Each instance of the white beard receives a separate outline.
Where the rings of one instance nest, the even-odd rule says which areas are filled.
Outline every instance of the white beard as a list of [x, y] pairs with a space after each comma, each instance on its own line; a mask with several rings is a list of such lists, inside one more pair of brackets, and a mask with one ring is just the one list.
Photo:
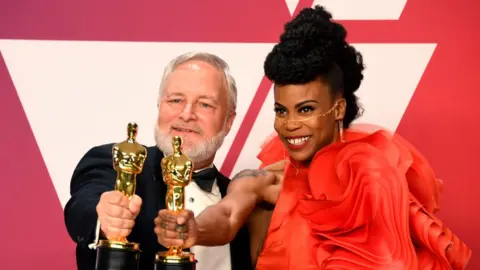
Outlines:
[[[203, 163], [213, 158], [220, 147], [223, 143], [225, 136], [225, 128], [223, 128], [218, 134], [213, 137], [208, 139], [206, 138], [199, 142], [194, 145], [192, 142], [186, 141], [185, 140], [182, 148], [182, 152], [190, 158], [194, 163], [194, 164]], [[173, 152], [172, 139], [172, 135], [165, 132], [161, 132], [157, 123], [155, 126], [155, 141], [158, 149], [159, 149], [166, 155], [171, 155]]]

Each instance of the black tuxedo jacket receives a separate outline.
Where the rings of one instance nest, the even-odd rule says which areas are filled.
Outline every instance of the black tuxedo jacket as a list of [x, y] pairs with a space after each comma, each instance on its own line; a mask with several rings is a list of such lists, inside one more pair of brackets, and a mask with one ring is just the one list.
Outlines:
[[[96, 207], [102, 193], [114, 189], [116, 173], [113, 167], [112, 156], [113, 143], [91, 148], [80, 161], [73, 173], [70, 188], [71, 197], [64, 209], [64, 216], [67, 229], [70, 236], [77, 244], [76, 253], [78, 270], [90, 270], [95, 268], [96, 251], [89, 249], [88, 245], [94, 241], [97, 218]], [[165, 208], [166, 186], [163, 181], [160, 164], [164, 154], [155, 147], [147, 147], [148, 153], [142, 173], [137, 176], [137, 185], [136, 194], [142, 198], [142, 206], [134, 227], [127, 240], [139, 243], [142, 251], [140, 262], [140, 269], [145, 270], [153, 269], [155, 253], [166, 249], [157, 242], [157, 238], [154, 232], [154, 221], [159, 210]], [[253, 269], [250, 256], [249, 235], [246, 227], [243, 227], [238, 233], [234, 240], [230, 243], [232, 270], [246, 270]], [[218, 172], [216, 179], [223, 198], [224, 198], [230, 179]]]

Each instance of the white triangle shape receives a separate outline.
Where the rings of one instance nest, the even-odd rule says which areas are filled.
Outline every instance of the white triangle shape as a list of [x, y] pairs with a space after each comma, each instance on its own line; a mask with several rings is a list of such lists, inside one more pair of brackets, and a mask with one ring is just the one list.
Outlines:
[[139, 142], [148, 145], [154, 145], [153, 133], [157, 112], [157, 94], [164, 66], [176, 56], [189, 51], [207, 51], [218, 55], [226, 60], [229, 64], [238, 84], [239, 94], [237, 117], [230, 134], [217, 154], [215, 162], [217, 166], [221, 166], [254, 95], [263, 76], [263, 60], [273, 44], [211, 43], [105, 42], [52, 41], [0, 40], [0, 48], [26, 113], [63, 207], [68, 200], [70, 179], [75, 166], [88, 149], [99, 144], [122, 141], [126, 135], [126, 125], [130, 120], [139, 123]]
[[286, 2], [286, 4], [289, 10], [291, 15], [293, 15], [298, 4], [300, 0], [285, 0]]
[[[156, 115], [156, 97], [163, 68], [170, 59], [186, 51], [201, 50], [215, 53], [225, 59], [230, 65], [239, 87], [239, 101], [236, 120], [229, 135], [216, 157], [215, 163], [220, 168], [263, 76], [263, 59], [274, 44], [204, 43], [166, 43], [39, 41], [0, 40], [0, 48], [31, 125], [62, 205], [69, 199], [69, 183], [72, 171], [83, 154], [93, 145], [123, 140], [127, 121], [136, 121], [140, 125], [139, 140], [143, 144], [154, 145], [153, 131]], [[381, 125], [392, 130], [396, 129], [435, 48], [435, 44], [360, 44], [356, 47], [363, 53], [366, 64], [365, 79], [358, 94], [366, 110], [364, 116], [357, 120]], [[273, 95], [271, 91], [255, 123], [244, 148], [234, 169], [233, 173], [245, 168], [253, 168], [259, 165], [255, 157], [263, 140], [273, 132]], [[126, 114], [124, 106], [132, 106]], [[247, 52], [249, 57], [243, 57]]]

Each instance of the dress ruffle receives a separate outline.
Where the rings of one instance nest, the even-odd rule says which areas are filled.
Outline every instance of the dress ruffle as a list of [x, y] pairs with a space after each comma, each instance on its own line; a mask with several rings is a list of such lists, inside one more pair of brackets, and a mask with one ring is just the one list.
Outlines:
[[[371, 130], [353, 128], [344, 132], [346, 142], [330, 145], [317, 153], [308, 168], [303, 168], [298, 175], [299, 164], [295, 164], [296, 174], [288, 173], [292, 161], [287, 165], [283, 188], [273, 215], [264, 249], [258, 261], [257, 269], [438, 269], [464, 269], [471, 256], [471, 250], [433, 215], [439, 208], [439, 195], [441, 188], [441, 183], [435, 176], [432, 169], [424, 157], [410, 144], [398, 135], [393, 135], [383, 129], [367, 127]], [[258, 157], [262, 163], [262, 167], [285, 159], [288, 155], [283, 144], [278, 137], [274, 136], [264, 144]], [[294, 241], [303, 241], [302, 234], [307, 242], [300, 245]], [[295, 247], [312, 251], [289, 250]]]

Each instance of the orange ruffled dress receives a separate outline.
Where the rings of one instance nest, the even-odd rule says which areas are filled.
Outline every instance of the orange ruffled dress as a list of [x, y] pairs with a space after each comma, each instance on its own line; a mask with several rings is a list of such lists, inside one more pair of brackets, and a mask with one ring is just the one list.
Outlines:
[[[257, 263], [257, 270], [351, 269], [387, 269], [391, 270], [436, 269], [465, 269], [471, 255], [471, 250], [433, 215], [438, 209], [438, 199], [441, 186], [427, 162], [413, 147], [400, 137], [383, 130], [371, 132], [350, 129], [344, 132], [346, 142], [333, 144], [319, 151], [314, 157], [309, 167], [304, 167], [288, 157], [285, 169], [283, 187], [272, 216], [264, 246]], [[262, 167], [285, 159], [285, 148], [277, 136], [264, 145], [258, 157], [262, 163]]]

